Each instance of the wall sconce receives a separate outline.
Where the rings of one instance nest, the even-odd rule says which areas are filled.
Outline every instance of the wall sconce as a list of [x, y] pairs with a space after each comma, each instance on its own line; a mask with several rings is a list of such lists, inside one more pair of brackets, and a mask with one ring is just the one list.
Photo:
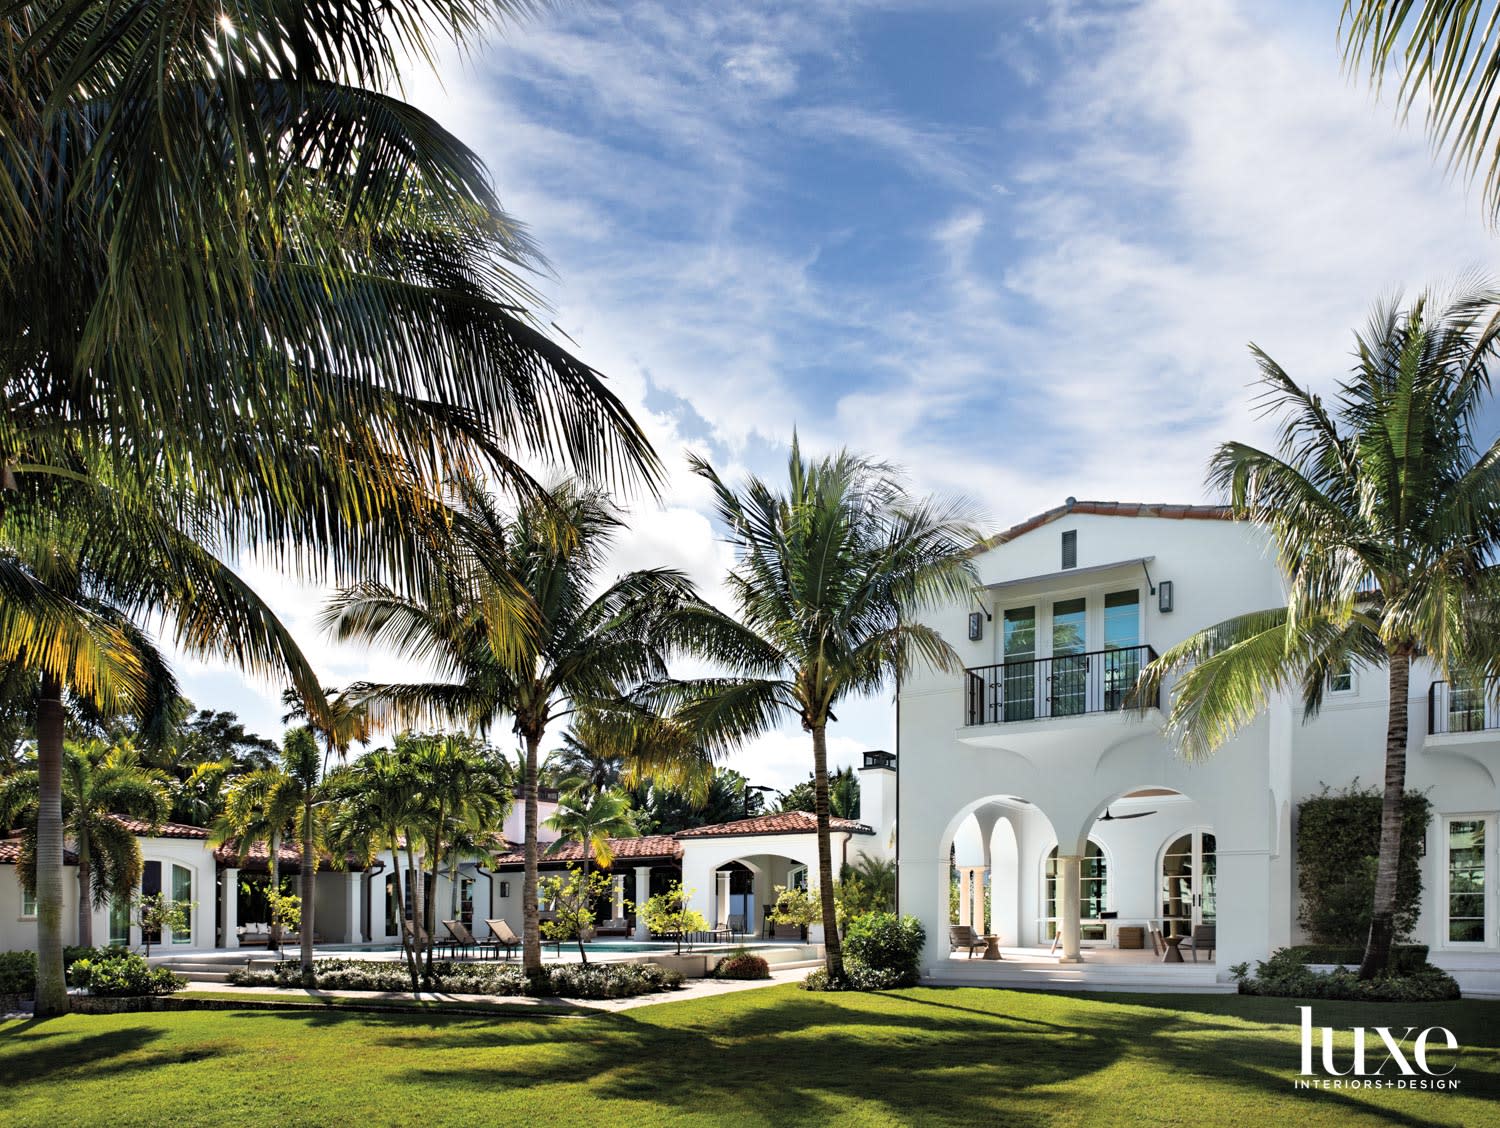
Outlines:
[[1159, 612], [1168, 613], [1173, 611], [1173, 605], [1174, 588], [1173, 582], [1163, 580], [1157, 586], [1158, 604]]
[[499, 896], [502, 898], [510, 898], [510, 881], [501, 881], [499, 884]]
[[971, 612], [968, 617], [968, 640], [973, 641], [980, 641], [983, 637], [984, 616], [982, 612]]

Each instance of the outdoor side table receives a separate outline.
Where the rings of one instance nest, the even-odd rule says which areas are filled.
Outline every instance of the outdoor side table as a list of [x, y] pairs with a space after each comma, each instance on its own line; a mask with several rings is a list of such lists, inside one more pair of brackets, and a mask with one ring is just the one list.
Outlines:
[[986, 935], [981, 937], [986, 946], [981, 959], [994, 961], [1003, 959], [999, 946], [999, 941], [1000, 937], [997, 935]]
[[1179, 946], [1185, 938], [1183, 934], [1163, 936], [1163, 938], [1167, 946], [1167, 950], [1163, 957], [1162, 963], [1173, 962], [1181, 963], [1185, 962], [1180, 952]]

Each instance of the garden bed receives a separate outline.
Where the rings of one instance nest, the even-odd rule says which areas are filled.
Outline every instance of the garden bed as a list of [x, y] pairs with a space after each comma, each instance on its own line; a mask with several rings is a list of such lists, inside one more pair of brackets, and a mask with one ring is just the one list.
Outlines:
[[[419, 981], [420, 990], [469, 995], [554, 997], [584, 999], [626, 998], [676, 989], [682, 985], [683, 973], [651, 963], [553, 964], [530, 976], [520, 966], [469, 964], [441, 961], [434, 964], [432, 975]], [[237, 986], [287, 987], [411, 993], [411, 981], [405, 963], [346, 959], [327, 959], [314, 963], [311, 982], [305, 982], [299, 961], [280, 961], [267, 972], [247, 969], [230, 971], [228, 981]]]

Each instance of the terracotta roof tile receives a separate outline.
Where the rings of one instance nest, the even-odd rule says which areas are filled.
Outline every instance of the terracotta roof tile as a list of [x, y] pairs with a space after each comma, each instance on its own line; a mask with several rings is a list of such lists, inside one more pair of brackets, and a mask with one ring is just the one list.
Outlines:
[[[679, 838], [816, 833], [816, 818], [811, 812], [789, 811], [733, 821], [726, 823], [689, 829], [678, 833]], [[832, 818], [829, 823], [833, 831], [866, 834], [875, 834], [871, 827], [855, 820]]]
[[[19, 863], [22, 843], [19, 834], [0, 839], [0, 865], [14, 865]], [[75, 851], [65, 846], [64, 851], [64, 865], [77, 865], [77, 856]]]
[[[678, 859], [681, 855], [681, 846], [671, 835], [651, 835], [638, 837], [609, 839], [611, 851], [615, 858], [621, 860], [644, 859]], [[582, 862], [584, 855], [582, 847], [579, 843], [568, 843], [551, 850], [548, 843], [543, 843], [540, 858], [543, 864]], [[524, 864], [524, 852], [518, 846], [494, 859], [495, 866], [518, 866]]]
[[1075, 500], [1031, 517], [981, 542], [981, 549], [998, 546], [1063, 517], [1077, 514], [1126, 517], [1151, 517], [1167, 519], [1234, 520], [1233, 512], [1228, 506], [1206, 505]]
[[140, 819], [116, 814], [111, 817], [123, 827], [138, 836], [150, 837], [193, 839], [206, 839], [210, 833], [206, 828], [171, 822], [167, 822], [155, 825]]

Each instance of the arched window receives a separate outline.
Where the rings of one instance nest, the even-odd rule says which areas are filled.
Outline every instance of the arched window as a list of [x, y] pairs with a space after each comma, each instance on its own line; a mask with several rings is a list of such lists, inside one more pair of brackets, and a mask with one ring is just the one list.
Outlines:
[[[1107, 860], [1101, 847], [1091, 839], [1087, 845], [1086, 853], [1080, 864], [1080, 904], [1081, 938], [1085, 940], [1106, 940], [1108, 927], [1098, 919], [1108, 907], [1108, 873]], [[1058, 920], [1057, 897], [1058, 850], [1055, 846], [1048, 855], [1044, 867], [1045, 897], [1045, 918], [1043, 924], [1043, 940], [1050, 940], [1057, 935]]]

